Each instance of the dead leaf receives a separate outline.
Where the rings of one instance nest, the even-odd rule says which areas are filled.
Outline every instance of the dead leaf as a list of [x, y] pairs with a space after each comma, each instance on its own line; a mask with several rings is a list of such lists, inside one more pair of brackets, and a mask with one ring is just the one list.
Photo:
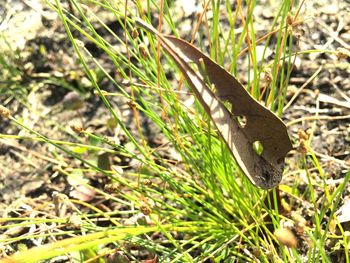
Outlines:
[[95, 197], [96, 193], [95, 191], [88, 187], [83, 185], [77, 185], [74, 190], [72, 190], [69, 194], [70, 197], [77, 199], [81, 201], [88, 202], [92, 200]]
[[[284, 164], [284, 159], [286, 155], [292, 148], [285, 124], [274, 114], [259, 103], [249, 94], [241, 83], [233, 76], [223, 68], [192, 45], [176, 37], [162, 35], [152, 27], [146, 24], [141, 20], [136, 20], [139, 25], [157, 36], [160, 41], [162, 46], [176, 63], [190, 85], [194, 93], [207, 113], [213, 121], [219, 133], [226, 143], [240, 168], [253, 184], [264, 189], [268, 189], [277, 186], [281, 180]], [[191, 66], [194, 62], [201, 73], [196, 72]], [[231, 105], [231, 110], [226, 108], [223, 102], [227, 102]], [[212, 85], [216, 93], [213, 92]], [[205, 82], [208, 78], [209, 83]]]
[[342, 225], [344, 231], [350, 231], [350, 197], [346, 196], [343, 201], [344, 203], [335, 213], [335, 214], [337, 217], [338, 222]]

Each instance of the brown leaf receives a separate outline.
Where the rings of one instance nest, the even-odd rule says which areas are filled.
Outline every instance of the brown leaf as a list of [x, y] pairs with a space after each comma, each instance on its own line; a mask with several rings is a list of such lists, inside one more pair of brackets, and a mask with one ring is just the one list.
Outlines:
[[[285, 156], [292, 148], [285, 125], [278, 117], [255, 100], [238, 80], [223, 68], [208, 57], [192, 45], [182, 40], [172, 36], [164, 36], [141, 20], [137, 20], [138, 24], [147, 30], [158, 36], [162, 46], [176, 63], [190, 85], [193, 91], [207, 113], [213, 121], [219, 133], [226, 143], [240, 168], [253, 184], [264, 189], [268, 189], [276, 186], [281, 181]], [[190, 63], [195, 63], [202, 74], [197, 73], [190, 65]], [[262, 146], [263, 150], [260, 154], [254, 148], [254, 144]], [[223, 103], [225, 101], [231, 105], [231, 111], [228, 110]], [[216, 94], [208, 87], [214, 85]], [[205, 79], [209, 79], [209, 83], [206, 83]]]
[[82, 201], [87, 202], [91, 201], [95, 196], [96, 194], [96, 192], [90, 188], [87, 187], [83, 185], [77, 185], [74, 190], [72, 190], [69, 194], [70, 197], [75, 198]]

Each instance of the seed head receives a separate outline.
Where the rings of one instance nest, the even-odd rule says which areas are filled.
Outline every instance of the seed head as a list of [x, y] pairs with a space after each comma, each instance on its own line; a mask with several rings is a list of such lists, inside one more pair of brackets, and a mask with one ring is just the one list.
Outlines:
[[1, 105], [0, 106], [0, 116], [4, 118], [9, 118], [10, 116], [10, 111], [5, 107]]

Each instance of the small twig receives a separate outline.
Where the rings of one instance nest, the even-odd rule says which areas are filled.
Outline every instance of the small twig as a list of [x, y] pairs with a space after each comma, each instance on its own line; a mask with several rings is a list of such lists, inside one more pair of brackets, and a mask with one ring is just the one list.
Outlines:
[[322, 21], [320, 20], [319, 19], [318, 24], [325, 29], [324, 33], [328, 34], [331, 38], [322, 48], [325, 49], [334, 41], [336, 41], [344, 47], [344, 48], [349, 49], [350, 49], [350, 45], [348, 44], [344, 41], [338, 36], [340, 31], [344, 28], [344, 25], [339, 23], [337, 30], [335, 31]]
[[320, 157], [328, 160], [331, 161], [335, 162], [341, 165], [343, 166], [341, 167], [348, 168], [346, 169], [350, 168], [350, 166], [345, 163], [347, 162], [338, 159], [334, 157], [326, 155], [327, 154], [324, 154], [316, 152], [313, 149], [313, 153], [318, 157]]
[[333, 88], [335, 88], [335, 89], [340, 95], [342, 97], [348, 102], [350, 103], [350, 99], [349, 96], [346, 95], [341, 89], [337, 87], [337, 85], [333, 83], [335, 81], [331, 80], [331, 85], [332, 83]]
[[58, 165], [66, 166], [68, 165], [64, 162], [55, 160], [55, 159], [45, 156], [34, 151], [30, 150], [25, 147], [18, 144], [18, 143], [3, 139], [0, 139], [0, 143], [4, 144], [10, 147], [12, 147], [18, 150], [29, 153], [38, 158]]
[[350, 115], [340, 116], [326, 116], [322, 115], [320, 116], [311, 116], [299, 118], [291, 121], [286, 124], [287, 127], [291, 126], [297, 123], [304, 121], [321, 120], [334, 120], [347, 119], [349, 118], [350, 120]]
[[284, 108], [283, 111], [284, 111], [291, 106], [291, 105], [294, 101], [299, 95], [308, 84], [317, 76], [322, 69], [322, 66], [320, 66], [312, 76], [305, 82], [293, 96]]
[[319, 94], [319, 99], [321, 102], [333, 104], [338, 106], [343, 107], [350, 109], [350, 102], [342, 101], [339, 100], [328, 95], [324, 94]]

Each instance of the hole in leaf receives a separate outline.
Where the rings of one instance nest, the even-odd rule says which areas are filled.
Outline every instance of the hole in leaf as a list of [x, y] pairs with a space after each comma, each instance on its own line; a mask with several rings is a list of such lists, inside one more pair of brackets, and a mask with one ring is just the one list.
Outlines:
[[237, 120], [238, 124], [241, 128], [244, 128], [245, 127], [247, 123], [247, 119], [246, 117], [242, 115], [243, 116], [237, 116]]
[[263, 151], [263, 146], [260, 141], [255, 141], [253, 144], [253, 148], [255, 152], [259, 155], [261, 155]]
[[224, 104], [226, 108], [230, 113], [232, 109], [232, 103], [228, 102], [229, 101], [224, 101]]
[[197, 64], [193, 62], [189, 62], [189, 64], [196, 73], [200, 72], [199, 71], [198, 65]]

